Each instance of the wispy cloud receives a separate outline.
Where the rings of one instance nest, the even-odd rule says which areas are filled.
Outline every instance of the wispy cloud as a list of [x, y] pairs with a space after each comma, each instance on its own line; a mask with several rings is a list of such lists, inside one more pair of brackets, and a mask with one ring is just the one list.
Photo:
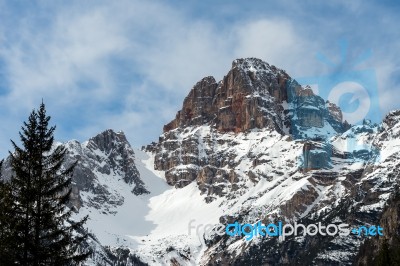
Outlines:
[[[267, 4], [263, 1], [255, 1], [253, 5], [231, 3], [223, 12], [215, 12], [229, 3], [218, 2], [213, 10], [209, 10], [206, 3], [178, 5], [166, 2], [146, 1], [78, 1], [63, 5], [59, 2], [41, 1], [37, 4], [16, 5], [0, 1], [0, 16], [3, 22], [0, 26], [0, 116], [3, 125], [0, 131], [0, 155], [10, 148], [8, 139], [15, 138], [22, 122], [43, 97], [58, 127], [57, 138], [65, 140], [73, 138], [84, 140], [106, 128], [124, 130], [133, 144], [139, 146], [157, 138], [162, 129], [162, 125], [172, 119], [190, 88], [203, 76], [213, 75], [220, 80], [227, 71], [234, 58], [251, 56], [258, 57], [287, 70], [293, 77], [327, 72], [329, 68], [316, 61], [315, 53], [320, 50], [335, 58], [338, 53], [336, 41], [341, 37], [349, 38], [354, 47], [373, 49], [375, 58], [371, 61], [377, 69], [380, 85], [382, 106], [396, 107], [396, 103], [386, 92], [398, 87], [398, 81], [393, 76], [393, 71], [400, 62], [392, 56], [398, 54], [395, 45], [389, 44], [382, 38], [391, 33], [392, 42], [400, 37], [394, 30], [398, 18], [390, 14], [377, 24], [367, 20], [373, 7], [342, 3], [339, 7], [326, 5], [314, 6], [310, 3], [303, 5]], [[379, 15], [389, 11], [384, 7], [378, 7]], [[359, 21], [349, 24], [352, 13]], [[335, 12], [342, 11], [335, 16], [329, 13], [329, 8]]]

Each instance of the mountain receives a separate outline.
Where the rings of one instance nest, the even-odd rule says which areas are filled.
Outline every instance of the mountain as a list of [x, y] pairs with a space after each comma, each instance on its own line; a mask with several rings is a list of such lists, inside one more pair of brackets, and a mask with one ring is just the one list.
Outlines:
[[[274, 135], [278, 138], [287, 136], [293, 139], [324, 139], [342, 132], [349, 126], [342, 122], [342, 113], [336, 105], [325, 101], [320, 97], [315, 95], [310, 88], [303, 88], [283, 71], [258, 59], [252, 58], [234, 60], [231, 69], [221, 82], [216, 83], [214, 77], [206, 77], [196, 84], [185, 99], [182, 108], [177, 114], [175, 119], [164, 126], [164, 133], [157, 144], [146, 149], [155, 153], [155, 169], [165, 171], [168, 184], [181, 188], [196, 179], [202, 191], [208, 190], [211, 194], [215, 193], [220, 194], [220, 189], [211, 184], [226, 180], [233, 184], [239, 182], [244, 175], [236, 171], [231, 171], [243, 161], [244, 157], [237, 153], [239, 149], [249, 151], [249, 145], [263, 145], [260, 138], [267, 137], [263, 132]], [[246, 169], [250, 169], [258, 165], [263, 165], [263, 159], [248, 161]], [[253, 132], [253, 136], [258, 129], [259, 133], [254, 136], [253, 143], [247, 141], [247, 133]], [[242, 138], [245, 147], [237, 147], [237, 140]], [[262, 151], [256, 151], [250, 156], [263, 157]], [[244, 174], [257, 178], [253, 172], [245, 170]], [[239, 159], [234, 162], [232, 155]], [[214, 176], [221, 176], [221, 181]], [[207, 187], [213, 186], [212, 192]], [[312, 164], [312, 159], [306, 162]]]
[[[398, 185], [396, 169], [398, 148], [395, 144], [398, 140], [398, 134], [394, 131], [399, 120], [396, 112], [390, 113], [380, 126], [371, 124], [367, 119], [362, 125], [350, 126], [343, 118], [340, 108], [314, 94], [309, 87], [302, 87], [285, 72], [258, 59], [250, 58], [234, 60], [230, 72], [218, 83], [211, 77], [206, 77], [196, 84], [185, 99], [182, 108], [171, 122], [164, 126], [163, 133], [157, 143], [153, 143], [145, 148], [154, 158], [154, 168], [165, 173], [166, 182], [177, 189], [185, 190], [198, 189], [211, 212], [217, 212], [218, 219], [209, 216], [209, 224], [224, 224], [236, 222], [254, 224], [260, 221], [266, 224], [276, 221], [312, 223], [347, 223], [351, 229], [363, 225], [377, 224], [385, 203]], [[189, 244], [179, 249], [173, 246], [174, 257], [170, 260], [184, 264], [192, 262], [192, 256], [196, 264], [229, 265], [291, 265], [295, 264], [340, 265], [352, 263], [364, 238], [360, 236], [310, 236], [290, 238], [283, 241], [277, 238], [261, 238], [246, 241], [245, 236], [239, 237], [219, 236], [214, 234], [208, 238], [204, 236], [204, 243], [199, 250]], [[169, 252], [161, 252], [166, 264], [171, 256]], [[190, 218], [185, 216], [180, 219], [185, 221], [182, 226], [189, 224]]]
[[[310, 87], [302, 87], [284, 71], [255, 58], [236, 59], [226, 76], [218, 82], [212, 77], [205, 77], [193, 86], [173, 120], [165, 125], [159, 140], [139, 149], [133, 149], [122, 132], [107, 130], [85, 142], [71, 141], [63, 144], [69, 149], [65, 167], [78, 160], [74, 175], [73, 193], [70, 206], [76, 210], [76, 217], [90, 216], [87, 225], [92, 237], [84, 246], [94, 251], [86, 265], [347, 265], [381, 261], [387, 254], [395, 258], [399, 240], [399, 202], [398, 198], [400, 155], [400, 111], [392, 111], [378, 126], [365, 120], [363, 124], [350, 126], [345, 120], [339, 107], [314, 94]], [[381, 225], [384, 230], [384, 236], [368, 238], [362, 235], [305, 235], [278, 237], [254, 237], [249, 241], [246, 234], [239, 236], [219, 235], [211, 228], [236, 223], [253, 225], [259, 222], [266, 224], [280, 222], [288, 224], [348, 224], [349, 230], [362, 226]], [[9, 176], [10, 170], [6, 163], [4, 174]], [[367, 252], [372, 247], [375, 252]]]
[[149, 193], [140, 177], [134, 162], [135, 158], [134, 153], [123, 132], [116, 133], [112, 130], [106, 130], [82, 144], [75, 140], [70, 141], [65, 144], [68, 151], [66, 162], [67, 167], [76, 161], [79, 161], [74, 170], [73, 177], [74, 178], [73, 201], [74, 206], [78, 208], [84, 203], [89, 206], [101, 209], [107, 213], [111, 207], [124, 204], [124, 197], [116, 190], [112, 190], [109, 186], [110, 182], [118, 181], [131, 188], [131, 193], [138, 195]]

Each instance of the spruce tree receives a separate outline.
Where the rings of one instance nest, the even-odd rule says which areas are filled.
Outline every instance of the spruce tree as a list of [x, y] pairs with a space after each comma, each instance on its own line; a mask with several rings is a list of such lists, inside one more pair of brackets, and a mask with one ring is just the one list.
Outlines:
[[13, 214], [12, 207], [13, 209], [13, 204], [11, 196], [11, 188], [10, 184], [2, 179], [1, 173], [3, 162], [4, 161], [0, 161], [0, 255], [1, 261], [0, 265], [15, 265], [15, 249], [13, 236], [14, 228], [13, 218]]
[[11, 179], [11, 197], [14, 205], [13, 209], [14, 215], [14, 239], [17, 252], [16, 259], [18, 265], [71, 265], [76, 264], [86, 259], [88, 253], [80, 253], [80, 245], [87, 237], [87, 233], [76, 233], [85, 222], [87, 217], [77, 222], [71, 220], [72, 210], [67, 207], [71, 191], [72, 173], [76, 163], [68, 167], [64, 167], [64, 158], [67, 150], [63, 145], [54, 146], [54, 136], [55, 126], [49, 127], [50, 116], [46, 115], [45, 106], [42, 102], [38, 111], [33, 110], [22, 128], [22, 132], [19, 133], [22, 147], [11, 141], [15, 151], [10, 154], [12, 167], [14, 174]]

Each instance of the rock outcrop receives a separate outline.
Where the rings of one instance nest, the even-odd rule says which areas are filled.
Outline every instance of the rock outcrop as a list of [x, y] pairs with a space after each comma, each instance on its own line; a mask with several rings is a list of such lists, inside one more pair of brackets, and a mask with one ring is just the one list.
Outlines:
[[332, 153], [332, 146], [327, 143], [321, 143], [313, 141], [309, 141], [304, 144], [303, 149], [303, 158], [304, 162], [303, 167], [303, 171], [307, 172], [311, 170], [328, 169], [332, 167], [331, 163]]

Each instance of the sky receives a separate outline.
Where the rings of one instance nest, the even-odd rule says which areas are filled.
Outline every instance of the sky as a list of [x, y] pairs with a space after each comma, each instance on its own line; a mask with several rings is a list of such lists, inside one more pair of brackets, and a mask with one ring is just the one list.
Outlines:
[[211, 1], [138, 1], [134, 0], [106, 1], [0, 1], [0, 156], [4, 157], [11, 148], [10, 139], [17, 140], [21, 126], [31, 111], [44, 101], [52, 123], [57, 126], [56, 139], [63, 142], [72, 139], [84, 141], [106, 129], [123, 130], [133, 147], [140, 147], [158, 139], [164, 125], [174, 118], [185, 97], [196, 82], [209, 75], [219, 80], [228, 72], [235, 58], [256, 57], [285, 70], [292, 77], [310, 84], [314, 91], [324, 97], [341, 101], [345, 112], [379, 121], [389, 111], [400, 107], [398, 99], [400, 80], [400, 32], [399, 3], [388, 1], [287, 1], [233, 1], [229, 0]]

